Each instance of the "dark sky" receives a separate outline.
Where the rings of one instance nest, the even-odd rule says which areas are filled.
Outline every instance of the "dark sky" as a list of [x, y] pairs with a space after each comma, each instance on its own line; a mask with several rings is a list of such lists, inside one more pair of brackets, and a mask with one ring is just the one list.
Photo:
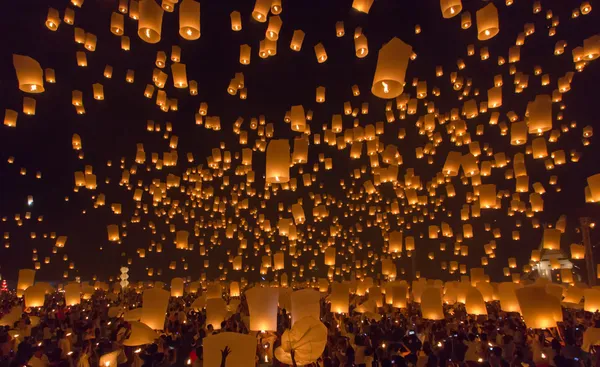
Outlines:
[[[46, 92], [33, 96], [37, 102], [36, 116], [28, 117], [20, 113], [16, 129], [0, 126], [0, 216], [8, 220], [0, 222], [0, 232], [10, 232], [10, 248], [0, 247], [0, 274], [14, 280], [19, 268], [33, 267], [32, 249], [37, 249], [41, 260], [50, 255], [52, 261], [38, 272], [38, 279], [59, 279], [71, 260], [77, 266], [68, 275], [111, 277], [131, 257], [133, 279], [145, 278], [145, 267], [162, 268], [164, 281], [176, 276], [200, 277], [204, 259], [210, 259], [209, 278], [219, 275], [218, 262], [228, 267], [226, 249], [236, 252], [238, 241], [225, 239], [224, 230], [219, 231], [222, 244], [200, 257], [196, 238], [193, 252], [175, 250], [168, 225], [150, 211], [138, 224], [129, 223], [134, 210], [133, 193], [118, 185], [121, 176], [120, 161], [123, 156], [127, 170], [133, 163], [137, 143], [143, 143], [146, 153], [169, 151], [168, 140], [162, 139], [165, 123], [170, 121], [179, 140], [179, 166], [148, 172], [141, 164], [131, 182], [143, 181], [145, 185], [170, 173], [181, 176], [187, 168], [201, 164], [222, 141], [231, 152], [242, 150], [231, 126], [241, 116], [253, 145], [257, 132], [248, 129], [250, 119], [262, 115], [275, 126], [275, 139], [297, 137], [282, 120], [287, 109], [298, 103], [315, 112], [310, 129], [318, 133], [323, 124], [331, 124], [331, 115], [343, 113], [343, 103], [350, 100], [355, 108], [368, 101], [370, 114], [358, 116], [361, 126], [385, 119], [385, 101], [369, 93], [380, 47], [395, 36], [410, 44], [419, 57], [408, 66], [406, 93], [417, 94], [410, 84], [414, 77], [428, 81], [428, 98], [442, 114], [462, 105], [448, 78], [461, 57], [468, 67], [458, 73], [474, 82], [470, 98], [483, 102], [496, 74], [504, 78], [502, 116], [511, 109], [523, 117], [526, 105], [538, 94], [551, 94], [557, 78], [574, 69], [570, 51], [598, 31], [598, 9], [573, 21], [570, 14], [579, 1], [542, 1], [543, 12], [534, 16], [531, 1], [519, 0], [509, 7], [499, 0], [500, 34], [488, 42], [477, 41], [476, 25], [461, 31], [460, 18], [442, 19], [438, 1], [376, 0], [368, 15], [352, 10], [350, 0], [325, 0], [283, 1], [282, 26], [276, 56], [266, 59], [258, 58], [258, 46], [267, 26], [250, 18], [254, 1], [201, 1], [201, 39], [189, 42], [178, 37], [178, 11], [163, 16], [162, 40], [153, 46], [138, 39], [136, 22], [125, 16], [125, 34], [131, 38], [131, 52], [121, 51], [119, 38], [109, 32], [110, 14], [117, 9], [117, 1], [87, 0], [81, 9], [76, 8], [75, 25], [98, 36], [97, 51], [87, 52], [88, 68], [76, 67], [75, 52], [84, 49], [73, 41], [73, 27], [63, 22], [55, 33], [43, 26], [49, 5], [64, 13], [66, 1], [7, 1], [1, 13], [0, 106], [20, 111], [23, 99], [12, 64], [12, 53], [27, 55], [56, 70], [57, 84], [45, 84]], [[571, 91], [564, 95], [564, 121], [556, 121], [559, 105], [553, 104], [554, 128], [576, 121], [578, 126], [547, 147], [550, 152], [560, 149], [582, 152], [582, 160], [546, 171], [543, 160], [526, 159], [530, 181], [545, 184], [544, 212], [535, 215], [541, 222], [554, 224], [561, 214], [567, 215], [570, 226], [561, 243], [564, 250], [581, 239], [575, 229], [579, 215], [599, 215], [596, 206], [584, 203], [585, 178], [598, 172], [596, 144], [582, 146], [582, 127], [596, 126], [600, 66], [593, 62], [574, 77]], [[461, 232], [460, 211], [470, 185], [462, 187], [459, 176], [452, 181], [459, 195], [445, 200], [444, 208], [454, 214], [451, 219], [439, 212], [434, 220], [416, 225], [404, 232], [417, 238], [417, 267], [426, 278], [456, 279], [440, 269], [440, 261], [456, 260], [472, 267], [479, 266], [484, 244], [493, 238], [483, 230], [485, 221], [503, 230], [496, 256], [485, 271], [495, 280], [501, 280], [507, 257], [517, 257], [521, 267], [541, 241], [542, 231], [531, 229], [530, 219], [523, 214], [507, 217], [508, 199], [502, 200], [502, 209], [483, 212], [482, 218], [472, 219], [476, 237], [467, 241], [470, 256], [459, 258], [452, 255], [453, 239], [426, 240], [427, 225], [450, 222], [455, 234]], [[349, 147], [342, 151], [324, 145], [311, 147], [305, 172], [311, 170], [320, 152], [334, 159], [334, 170], [324, 172], [322, 164], [316, 180], [324, 186], [279, 193], [261, 210], [259, 198], [251, 198], [251, 206], [259, 209], [276, 226], [278, 201], [290, 205], [302, 196], [309, 222], [313, 212], [309, 192], [332, 195], [345, 203], [350, 201], [339, 185], [340, 178], [350, 184], [349, 171], [369, 163], [365, 154], [360, 161], [349, 160]], [[418, 114], [386, 125], [381, 142], [398, 146], [404, 162], [399, 171], [400, 179], [412, 167], [425, 184], [440, 170], [450, 149], [468, 153], [468, 146], [456, 147], [449, 141], [445, 126], [436, 126], [444, 138], [431, 165], [415, 158], [415, 148], [427, 144], [427, 137], [419, 135], [414, 122], [426, 112], [421, 100]], [[169, 97], [178, 98], [180, 111], [164, 113], [142, 94], [150, 80], [157, 51], [170, 53], [171, 45], [180, 45], [189, 80], [198, 81], [199, 96], [173, 88], [170, 75], [166, 90]], [[505, 56], [525, 23], [534, 23], [536, 32], [525, 40], [517, 70], [529, 75], [529, 88], [515, 95], [508, 64], [498, 67], [497, 56]], [[472, 138], [512, 157], [526, 146], [511, 147], [509, 136], [500, 136], [498, 126], [488, 126], [489, 112], [467, 122]], [[75, 171], [81, 171], [90, 164], [98, 178], [98, 190], [73, 192]], [[208, 102], [210, 116], [220, 116], [222, 131], [216, 132], [194, 124], [194, 115], [201, 102]], [[329, 218], [315, 227], [328, 230], [335, 214], [346, 229], [368, 219], [366, 213], [343, 218], [343, 210], [332, 208]], [[226, 94], [227, 85], [236, 72], [244, 72], [248, 100]], [[363, 59], [355, 58], [353, 35], [356, 26], [361, 26], [369, 41], [369, 55]], [[119, 245], [107, 242], [106, 225], [127, 221], [127, 235]], [[514, 180], [504, 180], [504, 169], [493, 169], [493, 175], [482, 181], [514, 192]], [[384, 241], [378, 228], [368, 228], [360, 236], [363, 243], [370, 241], [378, 254]], [[72, 89], [83, 90], [86, 115], [77, 116], [70, 102]], [[264, 153], [254, 152], [257, 192], [263, 192]], [[68, 236], [67, 247], [52, 255], [54, 240], [42, 238], [43, 232]], [[292, 33], [298, 28], [307, 33], [300, 53], [288, 49]], [[152, 240], [163, 242], [163, 253], [148, 252], [145, 259], [137, 259], [136, 248], [147, 248]], [[240, 43], [252, 46], [251, 65], [242, 67], [238, 61]], [[561, 19], [555, 37], [548, 37], [547, 8]], [[329, 58], [325, 64], [317, 64], [312, 46], [319, 42], [324, 44]], [[219, 179], [211, 183], [218, 196], [229, 196], [232, 185], [246, 180], [230, 173], [231, 187], [219, 191]], [[242, 13], [243, 31], [231, 31], [229, 15], [234, 9]], [[81, 135], [85, 157], [81, 161], [70, 145], [73, 133]], [[535, 64], [551, 75], [551, 86], [540, 87], [540, 77], [532, 75]], [[487, 1], [463, 0], [464, 10], [469, 10], [475, 23], [475, 14]], [[92, 100], [92, 83], [104, 84], [105, 101]], [[323, 276], [327, 273], [319, 254], [315, 271], [306, 270], [305, 276]], [[554, 44], [561, 38], [569, 44], [563, 56], [553, 56]], [[327, 103], [315, 103], [315, 87], [327, 87]], [[509, 239], [517, 219], [523, 222], [520, 242]], [[107, 206], [94, 209], [92, 195], [105, 193]], [[160, 133], [146, 132], [146, 120], [154, 120], [164, 128]], [[338, 38], [335, 34], [335, 22], [344, 20], [346, 36]], [[380, 187], [383, 199], [396, 197], [389, 183]], [[28, 211], [33, 215], [19, 228], [13, 218]], [[478, 55], [481, 47], [489, 47], [491, 59], [482, 63]], [[193, 227], [177, 215], [172, 222], [193, 233]], [[259, 265], [262, 247], [256, 258], [251, 250], [244, 263]], [[114, 202], [123, 204], [123, 215], [115, 216], [109, 208]], [[297, 262], [308, 267], [313, 251], [306, 251]], [[404, 256], [396, 263], [410, 274], [411, 262]], [[113, 78], [107, 81], [102, 75], [106, 64], [114, 67]], [[124, 81], [126, 70], [135, 69], [135, 83], [129, 84]], [[266, 241], [275, 252], [282, 241], [276, 235]], [[557, 193], [547, 182], [555, 174], [562, 190]], [[256, 277], [258, 270], [245, 274], [229, 270], [230, 277]], [[354, 259], [366, 259], [368, 250], [355, 248]], [[146, 229], [149, 220], [157, 224], [158, 235], [152, 235]], [[475, 125], [485, 124], [485, 135], [475, 137]], [[402, 229], [394, 215], [388, 214], [392, 229]], [[352, 98], [351, 85], [358, 84], [362, 95]], [[444, 77], [435, 78], [435, 66], [444, 66]], [[352, 127], [353, 117], [343, 116], [344, 129]], [[305, 246], [328, 240], [317, 234]], [[467, 57], [467, 44], [475, 44], [475, 56]], [[406, 128], [407, 138], [398, 141], [398, 128]], [[170, 190], [169, 197], [185, 201], [185, 196]], [[212, 228], [201, 232], [208, 246]], [[171, 260], [178, 260], [176, 272], [167, 269]], [[197, 161], [190, 165], [185, 158], [192, 151]], [[338, 255], [338, 265], [355, 263]], [[434, 98], [431, 87], [440, 87], [442, 95]], [[237, 222], [233, 209], [228, 205], [227, 216]], [[33, 207], [27, 207], [27, 194], [35, 197]], [[439, 242], [447, 242], [447, 251], [439, 252]], [[435, 261], [426, 259], [429, 251], [436, 251]], [[255, 221], [246, 211], [243, 215], [255, 227]], [[417, 23], [423, 30], [417, 36], [413, 30]], [[199, 209], [195, 215], [208, 218], [208, 214]], [[191, 265], [183, 271], [182, 256]], [[15, 164], [7, 164], [8, 156], [15, 156]], [[43, 179], [35, 179], [35, 171], [42, 171]], [[22, 166], [28, 170], [25, 176], [18, 174]], [[149, 193], [143, 201], [152, 207]], [[356, 184], [372, 178], [365, 174]], [[301, 178], [295, 166], [291, 175]], [[64, 253], [69, 254], [69, 262], [61, 260]], [[521, 194], [521, 200], [528, 201], [528, 194]], [[446, 195], [443, 186], [436, 195]], [[252, 232], [245, 234], [251, 245]], [[43, 214], [43, 223], [34, 220]], [[475, 87], [481, 94], [473, 97]]]

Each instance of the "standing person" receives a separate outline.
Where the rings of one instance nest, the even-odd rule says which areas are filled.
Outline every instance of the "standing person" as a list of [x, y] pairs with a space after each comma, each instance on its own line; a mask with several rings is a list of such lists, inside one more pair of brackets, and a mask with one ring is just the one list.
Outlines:
[[72, 350], [71, 345], [71, 343], [68, 338], [63, 331], [59, 329], [57, 332], [58, 344], [58, 348], [61, 349], [61, 359], [66, 360], [70, 354]]
[[34, 349], [34, 353], [27, 363], [28, 366], [33, 367], [49, 367], [49, 361], [48, 357], [44, 354], [43, 350], [41, 347], [37, 347]]
[[84, 344], [80, 353], [79, 357], [77, 361], [76, 367], [90, 367], [89, 357], [90, 358], [92, 354], [91, 348], [91, 344], [87, 341], [84, 341]]

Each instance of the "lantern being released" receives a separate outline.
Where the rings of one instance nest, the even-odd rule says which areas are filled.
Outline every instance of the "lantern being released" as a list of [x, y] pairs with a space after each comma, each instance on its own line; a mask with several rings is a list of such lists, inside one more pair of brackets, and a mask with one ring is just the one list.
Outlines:
[[376, 97], [387, 99], [395, 98], [403, 92], [406, 72], [412, 51], [412, 47], [397, 38], [393, 38], [379, 50], [377, 64], [371, 91]]

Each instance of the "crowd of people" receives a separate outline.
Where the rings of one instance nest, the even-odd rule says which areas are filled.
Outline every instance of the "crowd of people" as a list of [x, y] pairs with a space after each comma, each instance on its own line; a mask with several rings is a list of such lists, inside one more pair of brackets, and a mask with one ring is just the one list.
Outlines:
[[[488, 316], [469, 316], [461, 304], [444, 305], [445, 320], [432, 321], [421, 319], [418, 304], [410, 303], [406, 309], [397, 309], [388, 305], [378, 308], [378, 313], [361, 314], [355, 311], [360, 297], [351, 295], [350, 314], [330, 313], [327, 299], [321, 299], [321, 321], [327, 329], [327, 342], [322, 354], [312, 365], [328, 367], [453, 366], [591, 366], [600, 365], [593, 346], [594, 340], [583, 336], [600, 328], [600, 315], [573, 309], [564, 309], [563, 321], [555, 328], [540, 330], [528, 329], [519, 314], [502, 312], [497, 302], [488, 302]], [[130, 332], [130, 322], [124, 320], [123, 313], [114, 314], [115, 306], [133, 308], [141, 304], [141, 294], [131, 291], [109, 298], [105, 292], [98, 291], [89, 299], [76, 306], [65, 306], [60, 294], [47, 295], [44, 306], [33, 309], [23, 308], [21, 299], [13, 292], [1, 292], [1, 316], [16, 312], [15, 308], [23, 311], [15, 322], [0, 328], [0, 367], [80, 367], [101, 366], [103, 355], [117, 351], [117, 366], [175, 366], [212, 367], [204, 364], [203, 339], [222, 332], [231, 332], [255, 335], [257, 341], [255, 366], [287, 366], [274, 358], [274, 351], [281, 343], [281, 334], [292, 326], [288, 311], [279, 309], [277, 331], [250, 332], [247, 324], [248, 308], [243, 295], [228, 318], [219, 325], [207, 324], [205, 311], [191, 307], [196, 295], [171, 298], [163, 332], [157, 332], [155, 342], [139, 347], [130, 347], [123, 345]], [[221, 350], [221, 366], [228, 366], [227, 357], [236, 346], [230, 345]], [[104, 367], [115, 367], [104, 361]]]

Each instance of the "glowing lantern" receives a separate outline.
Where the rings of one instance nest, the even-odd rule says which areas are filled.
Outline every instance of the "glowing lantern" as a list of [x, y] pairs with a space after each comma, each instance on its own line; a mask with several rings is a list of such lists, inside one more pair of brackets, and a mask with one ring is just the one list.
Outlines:
[[434, 320], [440, 320], [444, 319], [444, 316], [440, 291], [438, 288], [430, 287], [432, 288], [426, 288], [421, 295], [421, 307], [422, 315], [423, 319]]
[[117, 225], [116, 224], [112, 224], [107, 226], [108, 238], [109, 241], [116, 242], [120, 240], [119, 235], [119, 229]]
[[315, 55], [317, 59], [318, 63], [324, 63], [327, 59], [327, 54], [325, 50], [324, 45], [321, 43], [319, 43], [314, 46]]
[[44, 305], [46, 290], [44, 286], [40, 284], [36, 284], [25, 289], [24, 294], [24, 303], [25, 307], [41, 307]]
[[372, 86], [372, 93], [377, 97], [386, 99], [395, 98], [401, 94], [404, 88], [405, 76], [410, 56], [412, 53], [412, 47], [406, 44], [396, 37], [382, 47], [379, 51], [377, 65]]
[[[520, 311], [526, 325], [531, 328], [536, 329], [542, 329], [556, 327], [557, 321], [562, 321], [562, 312], [560, 302], [557, 298], [552, 296], [547, 293], [544, 287], [531, 286], [516, 290], [516, 296], [518, 300]], [[557, 315], [561, 315], [559, 320], [557, 320]]]
[[476, 288], [472, 287], [468, 287], [465, 300], [465, 306], [467, 314], [472, 315], [487, 315], [487, 309], [485, 303], [484, 298], [481, 292]]
[[187, 88], [188, 86], [187, 76], [186, 69], [186, 65], [181, 63], [173, 63], [171, 66], [172, 73], [174, 86], [177, 88]]
[[51, 7], [50, 7], [48, 11], [47, 19], [45, 23], [46, 27], [52, 31], [56, 31], [58, 28], [61, 22], [60, 17], [58, 10]]
[[31, 57], [13, 54], [13, 64], [16, 71], [17, 77], [19, 84], [19, 89], [24, 92], [31, 93], [40, 93], [44, 92], [43, 77], [43, 71], [39, 63]]
[[305, 35], [305, 33], [301, 30], [295, 30], [293, 34], [292, 39], [290, 44], [290, 48], [295, 51], [300, 51], [300, 50], [302, 46]]
[[440, 6], [442, 13], [443, 17], [447, 19], [453, 17], [457, 15], [461, 12], [462, 8], [462, 1], [460, 0], [440, 0]]
[[355, 45], [355, 51], [356, 57], [361, 58], [365, 58], [368, 54], [368, 42], [366, 36], [362, 33], [360, 36], [354, 39]]
[[256, 0], [254, 8], [252, 12], [252, 17], [259, 22], [263, 23], [267, 21], [267, 16], [269, 12], [271, 5], [271, 0]]
[[277, 41], [278, 39], [282, 24], [281, 18], [278, 16], [270, 16], [269, 21], [266, 32], [266, 38], [271, 41]]
[[368, 14], [372, 5], [373, 5], [374, 0], [353, 0], [352, 7], [356, 10], [360, 12], [366, 13]]
[[142, 313], [140, 321], [155, 330], [163, 330], [165, 319], [165, 314], [167, 310], [170, 294], [168, 291], [154, 287], [156, 288], [146, 289], [143, 294]]
[[195, 40], [200, 38], [200, 3], [193, 0], [183, 0], [180, 5], [179, 10], [179, 32], [180, 36], [187, 40]]
[[478, 10], [476, 14], [478, 34], [478, 40], [488, 40], [492, 38], [499, 33], [499, 27], [498, 12], [496, 8], [493, 3], [489, 3], [488, 5], [483, 8]]
[[81, 285], [78, 283], [69, 283], [71, 284], [67, 284], [64, 288], [65, 292], [65, 305], [70, 306], [72, 306], [80, 304], [81, 300]]
[[173, 278], [171, 282], [171, 294], [170, 292], [171, 297], [181, 297], [183, 296], [184, 288], [184, 280], [181, 278]]
[[144, 41], [152, 44], [160, 42], [161, 36], [162, 20], [164, 11], [156, 2], [155, 0], [139, 0], [139, 9], [138, 34]]
[[519, 303], [515, 292], [518, 285], [512, 282], [504, 282], [499, 284], [498, 285], [498, 298], [500, 302], [501, 309], [506, 312], [520, 312]]
[[248, 303], [250, 318], [250, 322], [249, 329], [253, 331], [277, 331], [277, 308], [279, 296], [279, 289], [268, 287], [263, 288], [256, 286], [245, 292]]
[[319, 292], [311, 289], [301, 289], [303, 290], [294, 291], [291, 295], [291, 302], [292, 324], [305, 317], [313, 317], [318, 320], [320, 319], [320, 296]]
[[266, 157], [266, 183], [284, 183], [289, 182], [290, 152], [289, 141], [284, 139], [280, 139], [278, 140], [272, 140], [268, 142]]

